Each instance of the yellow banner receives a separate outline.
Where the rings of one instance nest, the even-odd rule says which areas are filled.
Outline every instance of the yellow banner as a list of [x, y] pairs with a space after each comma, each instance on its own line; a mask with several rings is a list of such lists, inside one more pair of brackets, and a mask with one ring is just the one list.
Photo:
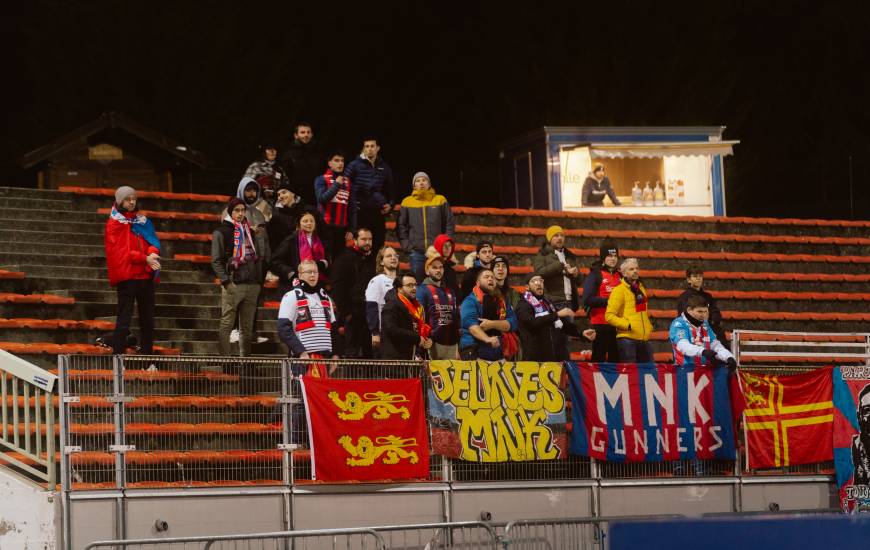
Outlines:
[[509, 362], [490, 362], [480, 361], [432, 361], [429, 365], [432, 382], [429, 398], [430, 422], [432, 426], [433, 452], [449, 457], [478, 462], [522, 461], [561, 458], [567, 447], [565, 428], [565, 397], [560, 387], [563, 369], [561, 363]]

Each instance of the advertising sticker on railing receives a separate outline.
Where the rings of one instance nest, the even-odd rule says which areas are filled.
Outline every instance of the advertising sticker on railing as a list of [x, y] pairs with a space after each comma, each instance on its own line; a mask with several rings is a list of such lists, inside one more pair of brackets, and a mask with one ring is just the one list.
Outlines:
[[374, 380], [324, 380], [304, 376], [301, 381], [310, 431], [313, 478], [324, 481], [422, 479], [429, 476], [429, 448], [421, 383], [420, 379]]
[[560, 363], [512, 362], [491, 362], [479, 361], [431, 361], [429, 366], [432, 383], [429, 392], [429, 408], [433, 453], [475, 462], [499, 462], [540, 460], [564, 458], [567, 445], [565, 405], [565, 397], [559, 386], [563, 368]]
[[845, 366], [833, 368], [833, 397], [834, 411], [833, 434], [833, 454], [841, 509], [845, 512], [870, 512], [870, 366]]
[[566, 364], [570, 381], [573, 426], [570, 453], [607, 461], [634, 462], [690, 459], [710, 459], [735, 460], [736, 451], [728, 369], [656, 364], [570, 363]]

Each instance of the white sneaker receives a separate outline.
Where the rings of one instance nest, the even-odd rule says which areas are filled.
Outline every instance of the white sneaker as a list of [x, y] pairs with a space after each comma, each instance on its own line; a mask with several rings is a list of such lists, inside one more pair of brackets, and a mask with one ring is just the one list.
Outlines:
[[269, 341], [270, 340], [266, 337], [262, 336], [258, 336], [256, 339], [256, 343], [259, 344], [261, 344]]
[[239, 330], [237, 329], [233, 329], [230, 334], [229, 338], [229, 342], [232, 343], [238, 343], [239, 339]]

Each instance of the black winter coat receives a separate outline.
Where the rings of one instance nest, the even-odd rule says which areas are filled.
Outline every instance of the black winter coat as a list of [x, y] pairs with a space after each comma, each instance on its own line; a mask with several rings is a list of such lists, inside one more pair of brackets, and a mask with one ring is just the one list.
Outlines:
[[[272, 254], [270, 267], [271, 271], [279, 277], [279, 285], [282, 295], [290, 288], [292, 281], [296, 274], [300, 261], [298, 238], [298, 229], [283, 240], [277, 248]], [[319, 273], [324, 276], [327, 272], [328, 260], [317, 261]], [[327, 240], [321, 239], [324, 249], [325, 258], [330, 258], [330, 253]]]
[[349, 249], [338, 255], [330, 271], [330, 280], [332, 284], [331, 295], [338, 310], [339, 316], [343, 318], [350, 314], [365, 317], [365, 291], [369, 281], [375, 276], [375, 254], [371, 252], [366, 256], [354, 249]]
[[381, 314], [381, 359], [392, 359], [409, 360], [414, 358], [415, 348], [420, 340], [419, 334], [414, 329], [412, 317], [398, 296], [398, 289], [394, 288], [385, 293], [385, 304]]
[[521, 298], [516, 308], [518, 320], [523, 361], [563, 361], [569, 359], [568, 340], [568, 335], [579, 336], [576, 325], [563, 318], [563, 329], [557, 329], [553, 323], [559, 318], [555, 312], [535, 318], [535, 311], [529, 302]]

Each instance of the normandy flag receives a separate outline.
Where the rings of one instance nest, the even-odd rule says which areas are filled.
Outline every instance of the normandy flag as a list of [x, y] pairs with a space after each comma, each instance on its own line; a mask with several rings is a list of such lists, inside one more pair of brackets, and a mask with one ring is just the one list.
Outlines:
[[319, 379], [306, 376], [301, 379], [303, 394], [308, 420], [309, 438], [311, 446], [312, 478], [325, 481], [421, 479], [429, 476], [429, 449], [421, 381], [417, 379], [373, 380], [353, 380]]
[[792, 465], [830, 461], [833, 457], [832, 445], [834, 409], [832, 399], [832, 367], [824, 367], [805, 373], [784, 376], [755, 374], [740, 370], [741, 381], [745, 403], [744, 419], [747, 442], [747, 466], [752, 469], [782, 467]]

